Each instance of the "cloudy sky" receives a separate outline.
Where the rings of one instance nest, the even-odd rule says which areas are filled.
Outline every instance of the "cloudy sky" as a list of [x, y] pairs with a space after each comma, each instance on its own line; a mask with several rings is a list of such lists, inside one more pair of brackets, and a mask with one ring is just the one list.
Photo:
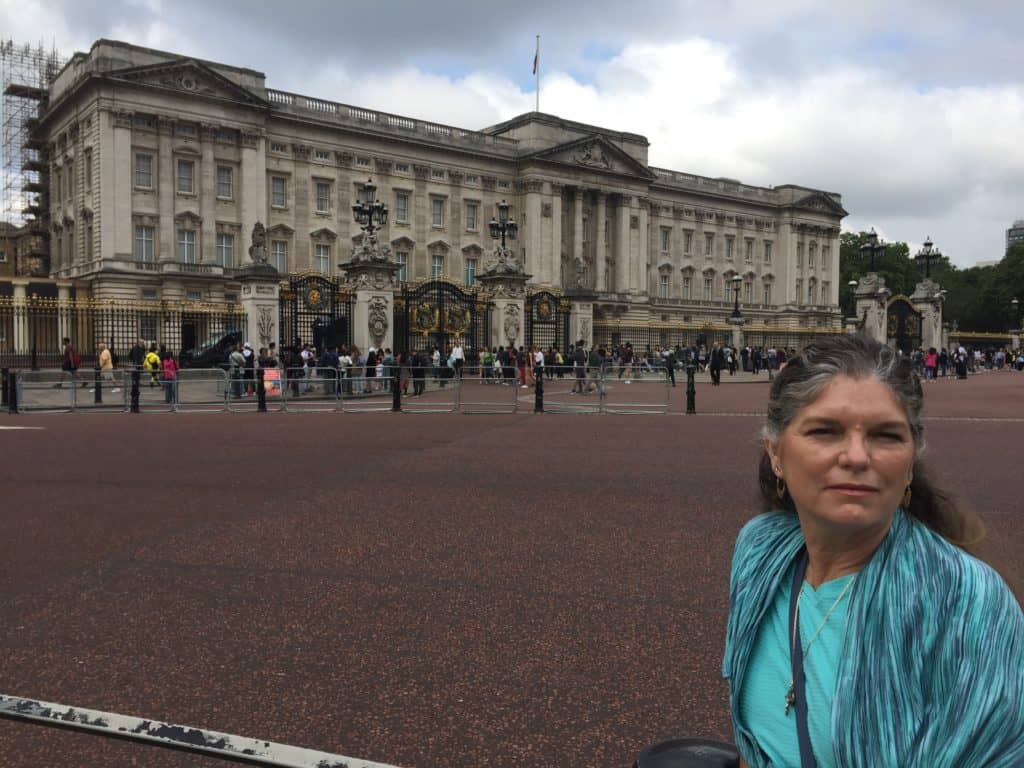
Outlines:
[[531, 71], [536, 33], [541, 35], [541, 110], [649, 137], [652, 165], [764, 185], [795, 183], [841, 192], [849, 214], [844, 228], [856, 230], [873, 226], [887, 239], [909, 241], [915, 249], [927, 235], [961, 267], [1002, 256], [1007, 226], [1024, 215], [1024, 3], [1008, 0], [877, 2], [873, 0], [717, 0], [590, 0], [585, 4], [524, 0], [508, 3], [449, 0], [349, 2], [341, 0], [165, 0], [0, 0], [0, 37], [55, 46], [65, 57], [103, 36], [261, 70], [270, 87], [476, 129], [534, 108], [534, 82]]

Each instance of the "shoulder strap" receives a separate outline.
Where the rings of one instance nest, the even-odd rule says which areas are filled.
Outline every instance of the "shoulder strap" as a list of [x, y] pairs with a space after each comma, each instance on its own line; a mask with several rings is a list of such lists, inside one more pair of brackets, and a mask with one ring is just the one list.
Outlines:
[[806, 548], [803, 548], [799, 554], [791, 591], [789, 614], [789, 625], [793, 639], [791, 654], [792, 676], [795, 699], [795, 710], [798, 741], [802, 768], [816, 768], [816, 761], [811, 744], [808, 725], [808, 713], [805, 689], [802, 642], [799, 630], [795, 623], [796, 617], [797, 600], [804, 581], [808, 560]]

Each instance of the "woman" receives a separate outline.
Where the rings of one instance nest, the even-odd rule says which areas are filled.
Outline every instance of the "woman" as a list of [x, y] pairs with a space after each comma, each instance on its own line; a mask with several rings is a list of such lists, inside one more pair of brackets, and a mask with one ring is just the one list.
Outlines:
[[1009, 589], [994, 571], [959, 548], [978, 537], [979, 525], [929, 482], [922, 465], [921, 387], [906, 361], [886, 347], [861, 336], [842, 336], [812, 345], [790, 360], [772, 384], [759, 473], [766, 513], [747, 524], [738, 537], [732, 568], [730, 609], [723, 674], [728, 679], [735, 739], [746, 766], [826, 766], [922, 768], [1024, 765], [1024, 615]]
[[165, 393], [165, 403], [171, 404], [176, 402], [176, 381], [178, 374], [179, 368], [173, 354], [165, 352], [160, 364], [162, 373], [162, 381]]

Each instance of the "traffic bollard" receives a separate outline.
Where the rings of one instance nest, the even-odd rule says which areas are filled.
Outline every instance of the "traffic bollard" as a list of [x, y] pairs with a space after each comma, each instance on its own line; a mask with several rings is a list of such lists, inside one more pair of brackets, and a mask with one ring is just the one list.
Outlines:
[[257, 382], [256, 381], [257, 390], [257, 412], [267, 412], [265, 381], [265, 369], [260, 368], [256, 370]]
[[4, 406], [8, 405], [9, 387], [9, 368], [0, 369], [0, 406]]
[[543, 388], [543, 377], [544, 369], [539, 365], [534, 367], [535, 385], [535, 396], [534, 413], [544, 413], [543, 399], [544, 395]]
[[691, 361], [686, 365], [687, 381], [687, 390], [686, 394], [687, 400], [686, 413], [691, 415], [696, 413], [695, 398], [696, 395], [695, 380], [696, 365]]
[[101, 370], [98, 365], [94, 370], [94, 404], [102, 404], [102, 387]]
[[130, 413], [140, 413], [140, 408], [139, 401], [140, 393], [139, 389], [140, 383], [140, 372], [137, 368], [132, 371], [132, 383], [130, 395]]
[[400, 370], [400, 366], [396, 363], [394, 367], [394, 371], [392, 379], [392, 394], [393, 398], [392, 407], [392, 412], [401, 412], [401, 391]]

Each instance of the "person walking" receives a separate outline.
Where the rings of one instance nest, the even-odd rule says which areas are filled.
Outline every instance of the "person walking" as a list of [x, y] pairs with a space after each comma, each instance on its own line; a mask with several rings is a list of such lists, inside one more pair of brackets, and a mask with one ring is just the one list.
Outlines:
[[142, 369], [146, 354], [146, 343], [144, 339], [138, 338], [130, 353], [130, 360], [134, 369], [138, 371]]
[[581, 395], [585, 394], [586, 364], [588, 359], [581, 340], [575, 346], [572, 351], [573, 368], [575, 376], [575, 380], [572, 393]]
[[161, 362], [161, 366], [162, 382], [165, 393], [165, 401], [168, 405], [177, 402], [177, 381], [179, 368], [172, 354], [166, 353]]
[[241, 343], [235, 345], [234, 349], [229, 356], [229, 376], [231, 392], [234, 399], [238, 399], [242, 397], [243, 377], [243, 373], [245, 366], [245, 358], [242, 349]]
[[151, 343], [149, 349], [144, 358], [144, 368], [150, 375], [149, 387], [152, 388], [156, 387], [159, 381], [159, 375], [161, 359], [157, 351], [157, 347], [156, 343]]
[[723, 352], [718, 342], [714, 342], [710, 354], [710, 358], [708, 362], [708, 367], [710, 374], [713, 387], [720, 385], [721, 369], [723, 365]]

